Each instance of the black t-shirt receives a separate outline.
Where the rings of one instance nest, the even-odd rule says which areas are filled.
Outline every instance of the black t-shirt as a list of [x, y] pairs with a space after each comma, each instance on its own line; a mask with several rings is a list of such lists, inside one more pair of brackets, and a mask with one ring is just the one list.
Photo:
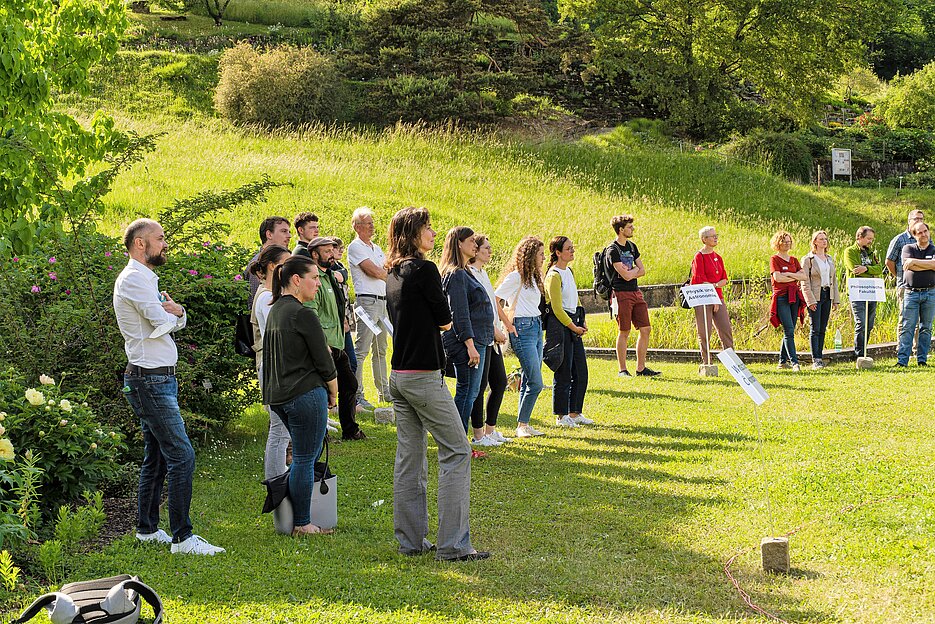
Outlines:
[[436, 265], [432, 261], [412, 259], [404, 261], [389, 271], [386, 282], [387, 313], [394, 327], [392, 365], [392, 370], [440, 370], [445, 368], [445, 357], [439, 327], [451, 322], [452, 318], [447, 298], [443, 290], [440, 275]]
[[613, 291], [638, 291], [637, 279], [625, 280], [618, 274], [613, 266], [615, 262], [621, 262], [627, 270], [634, 268], [636, 260], [640, 257], [640, 252], [634, 242], [628, 240], [625, 245], [621, 245], [616, 241], [612, 242], [610, 246], [609, 256], [611, 265], [610, 272], [613, 277], [611, 284]]
[[[906, 270], [904, 267], [904, 280], [908, 288], [928, 288], [935, 287], [935, 270]], [[906, 244], [902, 249], [903, 268], [905, 265], [905, 261], [908, 259], [930, 260], [935, 259], [935, 247], [930, 242], [926, 249], [920, 249], [918, 243]]]

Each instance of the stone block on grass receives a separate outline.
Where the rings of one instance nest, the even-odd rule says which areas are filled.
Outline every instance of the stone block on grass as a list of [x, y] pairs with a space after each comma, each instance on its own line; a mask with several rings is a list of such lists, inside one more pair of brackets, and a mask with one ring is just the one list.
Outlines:
[[376, 424], [391, 424], [395, 423], [395, 413], [392, 407], [380, 407], [375, 409], [373, 413]]
[[791, 569], [788, 538], [784, 537], [764, 537], [761, 542], [761, 554], [763, 570], [768, 573], [784, 574], [788, 574]]

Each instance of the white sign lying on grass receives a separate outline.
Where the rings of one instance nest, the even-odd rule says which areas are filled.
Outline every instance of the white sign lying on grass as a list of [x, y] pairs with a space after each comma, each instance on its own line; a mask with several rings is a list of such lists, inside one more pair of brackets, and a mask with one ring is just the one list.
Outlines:
[[722, 362], [735, 379], [754, 402], [756, 405], [760, 405], [770, 397], [765, 390], [731, 347], [722, 351], [717, 354], [718, 359]]
[[701, 306], [712, 305], [720, 305], [722, 302], [716, 291], [714, 285], [709, 283], [702, 283], [704, 284], [686, 285], [681, 287], [681, 291], [689, 305], [693, 308]]
[[886, 295], [884, 281], [882, 278], [849, 278], [848, 283], [849, 299], [853, 302], [886, 302]]

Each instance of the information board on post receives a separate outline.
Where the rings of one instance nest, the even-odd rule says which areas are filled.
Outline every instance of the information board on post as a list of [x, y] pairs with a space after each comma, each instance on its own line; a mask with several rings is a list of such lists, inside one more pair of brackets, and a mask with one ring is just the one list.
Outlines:
[[886, 301], [886, 296], [884, 279], [880, 278], [849, 278], [848, 283], [849, 299], [853, 302], [882, 302]]
[[717, 354], [718, 358], [748, 395], [758, 407], [770, 397], [765, 390], [755, 377], [749, 370], [731, 347], [722, 351]]
[[721, 305], [722, 302], [716, 291], [714, 285], [709, 283], [686, 285], [681, 287], [681, 291], [687, 302], [691, 308], [709, 305]]
[[837, 175], [848, 176], [852, 176], [851, 157], [851, 149], [832, 148], [831, 152], [832, 168], [832, 177]]

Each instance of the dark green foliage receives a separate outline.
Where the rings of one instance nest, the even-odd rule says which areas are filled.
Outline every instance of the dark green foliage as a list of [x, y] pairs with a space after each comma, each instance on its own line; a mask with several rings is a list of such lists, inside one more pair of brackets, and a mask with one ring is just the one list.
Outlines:
[[814, 158], [830, 158], [831, 148], [852, 149], [852, 160], [902, 161], [915, 162], [926, 159], [935, 153], [935, 133], [911, 128], [890, 128], [880, 123], [871, 123], [867, 125], [856, 125], [845, 128], [829, 129], [817, 128], [798, 134]]
[[727, 144], [724, 149], [726, 154], [737, 159], [761, 166], [770, 172], [796, 182], [807, 182], [810, 178], [812, 166], [812, 157], [802, 140], [795, 134], [764, 131], [758, 131], [734, 140]]

